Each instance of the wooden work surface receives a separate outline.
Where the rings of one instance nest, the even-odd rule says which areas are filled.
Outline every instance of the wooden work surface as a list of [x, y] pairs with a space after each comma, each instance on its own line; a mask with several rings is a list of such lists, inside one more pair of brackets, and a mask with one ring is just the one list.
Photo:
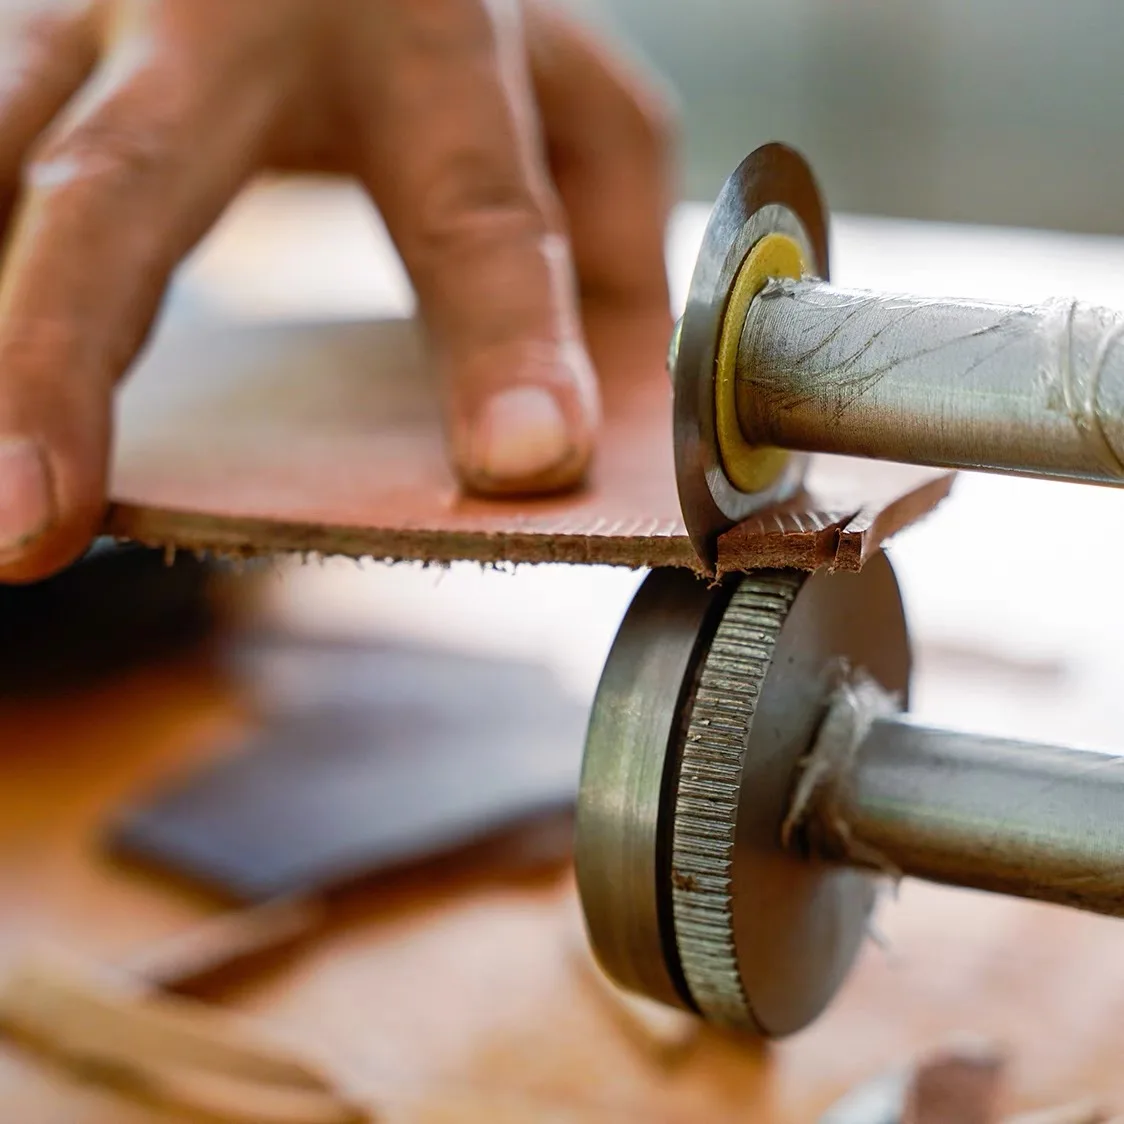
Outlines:
[[[590, 325], [591, 346], [603, 380], [604, 422], [596, 463], [582, 492], [550, 499], [486, 500], [463, 496], [446, 461], [437, 392], [420, 334], [409, 321], [231, 323], [216, 315], [178, 321], [174, 308], [152, 350], [130, 379], [120, 403], [109, 531], [150, 544], [249, 555], [294, 551], [428, 561], [534, 562], [553, 561], [698, 567], [681, 519], [672, 460], [670, 386], [664, 366], [670, 323], [662, 317]], [[736, 570], [764, 566], [857, 568], [881, 540], [928, 511], [947, 493], [952, 476], [932, 470], [863, 465], [841, 458], [820, 458], [809, 480], [809, 495], [727, 533], [720, 547], [720, 568]]]
[[[808, 1124], [846, 1087], [958, 1032], [996, 1035], [1013, 1053], [1011, 1082], [1018, 1105], [1033, 1106], [1095, 1094], [1124, 1107], [1124, 1073], [1118, 1063], [1124, 1024], [1124, 939], [1119, 923], [1051, 908], [910, 884], [880, 914], [891, 951], [869, 946], [837, 1006], [809, 1032], [764, 1052], [708, 1032], [678, 1065], [665, 1064], [625, 1027], [580, 958], [575, 899], [566, 871], [521, 882], [454, 863], [449, 869], [399, 879], [349, 900], [320, 936], [279, 965], [210, 996], [215, 1001], [268, 1020], [290, 1039], [336, 1067], [391, 1119], [417, 1121], [754, 1121], [758, 1124]], [[163, 882], [111, 867], [98, 855], [97, 834], [107, 814], [139, 789], [202, 758], [245, 721], [245, 702], [216, 672], [199, 662], [146, 672], [60, 702], [5, 704], [0, 710], [0, 949], [5, 963], [29, 943], [47, 940], [110, 962], [188, 926], [214, 908]], [[2, 1119], [25, 1124], [133, 1124], [167, 1117], [75, 1083], [6, 1046], [0, 1049]]]

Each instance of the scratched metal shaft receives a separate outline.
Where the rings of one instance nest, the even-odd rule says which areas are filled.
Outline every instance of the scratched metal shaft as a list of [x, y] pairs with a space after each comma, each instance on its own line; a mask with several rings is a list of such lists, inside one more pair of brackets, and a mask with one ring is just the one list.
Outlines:
[[936, 300], [845, 290], [823, 282], [771, 282], [753, 302], [741, 336], [737, 368], [738, 413], [743, 433], [751, 443], [955, 468], [973, 468], [1122, 485], [1124, 474], [1124, 314], [1065, 300], [1030, 308], [953, 300]]
[[1124, 758], [1082, 750], [1025, 743], [927, 727], [898, 716], [876, 720], [854, 759], [832, 777], [812, 826], [812, 847], [826, 859], [862, 862], [929, 880], [1061, 904], [1119, 917], [1124, 911]]

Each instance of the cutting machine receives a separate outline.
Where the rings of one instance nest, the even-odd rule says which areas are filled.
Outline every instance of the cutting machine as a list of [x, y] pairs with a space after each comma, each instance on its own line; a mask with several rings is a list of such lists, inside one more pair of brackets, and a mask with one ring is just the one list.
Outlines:
[[[792, 1034], [818, 1017], [840, 987], [869, 929], [879, 887], [905, 875], [1124, 916], [1124, 759], [1067, 746], [1039, 745], [932, 727], [909, 718], [910, 644], [900, 593], [890, 562], [880, 553], [858, 573], [759, 571], [708, 582], [684, 570], [653, 570], [642, 584], [622, 624], [603, 673], [589, 726], [578, 812], [577, 872], [589, 936], [602, 967], [622, 987], [697, 1013], [708, 1021], [770, 1037]], [[1063, 298], [1035, 308], [840, 289], [829, 281], [827, 220], [813, 176], [799, 154], [771, 144], [747, 157], [721, 192], [706, 231], [683, 315], [669, 347], [677, 479], [684, 521], [705, 568], [714, 569], [718, 536], [741, 520], [799, 493], [808, 454], [816, 452], [1115, 485], [1124, 481], [1124, 315]]]

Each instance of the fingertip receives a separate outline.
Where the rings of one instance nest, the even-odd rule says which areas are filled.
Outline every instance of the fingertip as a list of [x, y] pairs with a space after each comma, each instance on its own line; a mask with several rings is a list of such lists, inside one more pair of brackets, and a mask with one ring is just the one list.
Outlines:
[[60, 501], [58, 478], [52, 458], [42, 442], [32, 437], [17, 434], [0, 437], [0, 584], [26, 584], [51, 576], [78, 558], [85, 550], [97, 529], [101, 512], [69, 509]]
[[484, 495], [549, 494], [573, 489], [582, 483], [591, 459], [599, 412], [596, 383], [590, 362], [581, 348], [558, 347], [548, 359], [541, 352], [529, 354], [502, 379], [481, 380], [487, 386], [481, 393], [461, 395], [460, 416], [453, 454], [461, 480], [468, 490]]
[[49, 465], [44, 451], [38, 441], [22, 435], [0, 436], [0, 558], [21, 553], [48, 532], [57, 519], [57, 507]]
[[532, 490], [552, 486], [566, 486], [575, 483], [584, 467], [579, 446], [553, 393], [540, 386], [517, 386], [499, 392], [483, 404], [473, 426], [465, 468], [468, 481], [482, 491]]

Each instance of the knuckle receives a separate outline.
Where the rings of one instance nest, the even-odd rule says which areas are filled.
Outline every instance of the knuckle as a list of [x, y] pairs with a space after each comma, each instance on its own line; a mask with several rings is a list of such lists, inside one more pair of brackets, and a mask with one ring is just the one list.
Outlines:
[[417, 204], [418, 235], [429, 248], [440, 248], [469, 243], [484, 244], [547, 234], [556, 231], [557, 220], [543, 190], [538, 193], [516, 167], [503, 168], [485, 154], [471, 151], [458, 154], [420, 195]]
[[104, 182], [107, 187], [126, 189], [171, 174], [177, 161], [177, 151], [169, 130], [151, 122], [132, 122], [117, 120], [113, 113], [93, 116], [59, 132], [47, 135], [30, 160], [25, 175], [28, 186], [58, 188], [76, 183]]
[[77, 324], [70, 318], [35, 316], [23, 317], [6, 325], [0, 343], [0, 368], [4, 373], [4, 389], [8, 391], [14, 382], [28, 389], [33, 387], [50, 394], [58, 393], [70, 372], [80, 363], [82, 356], [82, 337]]

